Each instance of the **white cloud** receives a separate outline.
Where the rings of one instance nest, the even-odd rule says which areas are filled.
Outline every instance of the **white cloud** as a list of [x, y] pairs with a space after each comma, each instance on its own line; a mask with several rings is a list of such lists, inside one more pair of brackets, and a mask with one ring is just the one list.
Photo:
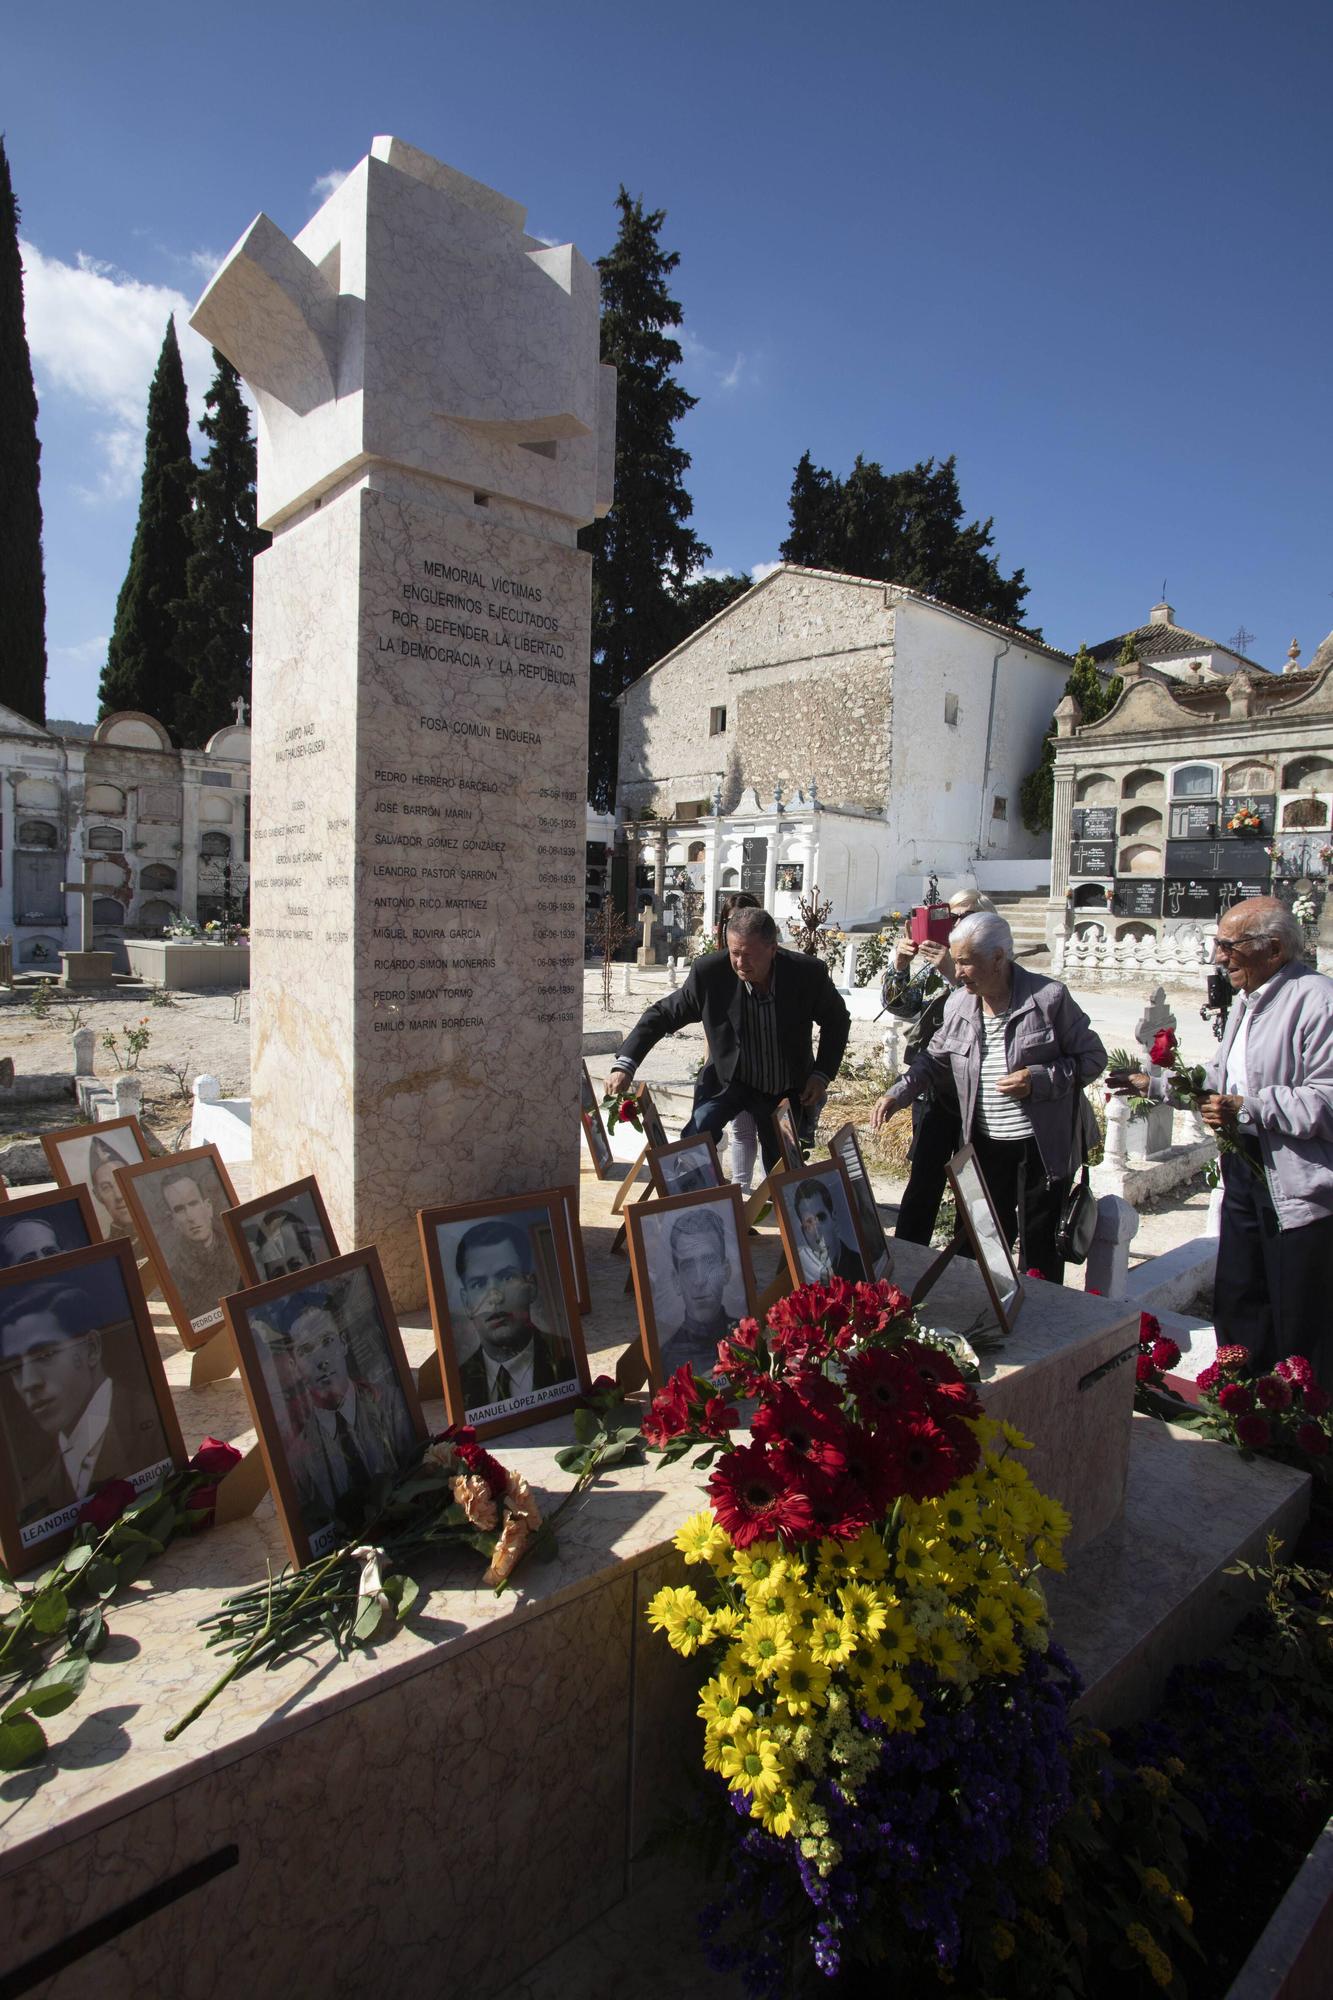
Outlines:
[[147, 397], [168, 317], [174, 315], [192, 411], [198, 412], [213, 372], [210, 346], [187, 325], [192, 303], [172, 287], [149, 284], [80, 252], [73, 265], [47, 256], [26, 241], [22, 245], [27, 333], [40, 398], [64, 394], [87, 406], [98, 422], [92, 436], [100, 458], [82, 492], [87, 499], [116, 499], [132, 492], [141, 468]]
[[712, 387], [724, 392], [733, 391], [751, 376], [753, 371], [748, 357], [743, 351], [738, 351], [729, 363], [688, 328], [681, 328], [679, 338], [683, 353], [682, 371], [701, 388]]
[[227, 253], [207, 248], [190, 251], [183, 260], [190, 269], [197, 273], [205, 284], [209, 283], [216, 274]]
[[348, 176], [348, 170], [334, 168], [316, 178], [311, 185], [310, 193], [321, 206], [341, 186]]
[[751, 571], [753, 582], [757, 584], [773, 573], [783, 565], [780, 560], [759, 562], [753, 565]]
[[109, 642], [109, 635], [102, 635], [68, 645], [52, 645], [49, 650], [52, 661], [62, 661], [72, 666], [82, 666], [94, 663], [100, 664], [104, 661]]

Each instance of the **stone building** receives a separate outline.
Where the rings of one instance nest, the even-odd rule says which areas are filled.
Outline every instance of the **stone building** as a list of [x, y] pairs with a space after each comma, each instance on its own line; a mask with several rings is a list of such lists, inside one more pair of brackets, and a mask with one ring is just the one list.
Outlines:
[[162, 725], [144, 713], [116, 712], [89, 730], [57, 723], [44, 729], [0, 704], [0, 937], [12, 936], [15, 971], [59, 970], [59, 951], [78, 947], [79, 908], [60, 886], [91, 878], [99, 892], [91, 904], [91, 944], [115, 953], [117, 969], [129, 969], [123, 946], [126, 937], [155, 937], [179, 914], [203, 923], [245, 903], [249, 863], [249, 728], [240, 721], [218, 730], [202, 750], [175, 749]]
[[782, 565], [649, 670], [623, 696], [617, 809], [635, 847], [651, 859], [653, 892], [674, 886], [666, 870], [688, 868], [710, 905], [728, 888], [749, 887], [782, 919], [813, 884], [834, 901], [833, 923], [867, 922], [917, 899], [932, 873], [943, 891], [971, 880], [993, 889], [1038, 889], [1049, 879], [1045, 842], [1024, 832], [1018, 809], [1019, 784], [1034, 765], [1071, 665], [1069, 657], [1023, 634], [883, 582]]
[[1245, 664], [1182, 672], [1137, 663], [1124, 672], [1125, 687], [1114, 707], [1096, 723], [1083, 726], [1076, 701], [1067, 696], [1057, 709], [1050, 903], [1047, 930], [1057, 965], [1114, 978], [1171, 972], [1202, 984], [1218, 916], [1233, 902], [1261, 892], [1322, 907], [1333, 837], [1333, 653], [1322, 647], [1311, 670], [1301, 671], [1294, 641], [1286, 672], [1275, 674]]
[[1089, 648], [1094, 663], [1108, 676], [1118, 671], [1118, 662], [1127, 639], [1131, 642], [1134, 656], [1142, 666], [1153, 668], [1157, 673], [1189, 684], [1208, 679], [1223, 678], [1242, 670], [1262, 674], [1268, 670], [1228, 646], [1177, 625], [1174, 608], [1163, 599], [1151, 608], [1148, 623]]

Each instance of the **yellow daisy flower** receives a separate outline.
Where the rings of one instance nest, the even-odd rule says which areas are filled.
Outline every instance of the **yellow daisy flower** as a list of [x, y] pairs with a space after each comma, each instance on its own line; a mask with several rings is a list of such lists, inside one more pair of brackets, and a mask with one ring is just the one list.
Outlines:
[[976, 1494], [961, 1484], [946, 1494], [936, 1503], [935, 1512], [939, 1530], [956, 1540], [969, 1541], [979, 1535], [981, 1524], [981, 1506]]
[[830, 1667], [803, 1651], [795, 1653], [790, 1665], [775, 1674], [775, 1694], [791, 1715], [804, 1715], [822, 1703], [829, 1684]]
[[781, 1544], [775, 1541], [755, 1541], [746, 1548], [734, 1550], [732, 1567], [735, 1579], [748, 1594], [752, 1586], [763, 1584], [772, 1579], [775, 1574], [786, 1575], [789, 1565]]
[[1012, 1641], [1013, 1633], [1012, 1621], [1003, 1604], [995, 1596], [981, 1596], [971, 1611], [972, 1621], [983, 1646], [988, 1648], [1000, 1641]]
[[992, 1642], [984, 1649], [983, 1658], [986, 1666], [997, 1672], [1016, 1675], [1022, 1671], [1023, 1657], [1021, 1650], [1012, 1638], [1002, 1638]]
[[887, 1615], [887, 1607], [879, 1592], [865, 1584], [848, 1583], [840, 1589], [839, 1596], [844, 1617], [856, 1630], [862, 1639], [875, 1639], [883, 1628]]
[[795, 1653], [794, 1636], [788, 1620], [760, 1615], [751, 1618], [740, 1638], [743, 1657], [758, 1679], [769, 1678], [790, 1665]]
[[731, 1789], [749, 1793], [753, 1797], [771, 1797], [784, 1786], [785, 1775], [776, 1742], [764, 1732], [756, 1729], [741, 1732], [726, 1745], [723, 1751], [721, 1769]]
[[830, 1666], [844, 1664], [857, 1648], [858, 1638], [855, 1628], [849, 1626], [845, 1620], [830, 1612], [825, 1612], [817, 1618], [809, 1636], [809, 1649], [814, 1659]]
[[752, 1692], [752, 1682], [720, 1674], [705, 1682], [696, 1713], [716, 1730], [728, 1733], [747, 1726], [753, 1721], [752, 1711], [745, 1704], [745, 1696]]
[[900, 1666], [912, 1657], [916, 1649], [915, 1638], [910, 1624], [901, 1605], [895, 1599], [885, 1601], [885, 1618], [878, 1634], [878, 1647], [886, 1663]]
[[663, 1632], [673, 1648], [687, 1657], [712, 1640], [713, 1634], [707, 1608], [692, 1587], [684, 1586], [676, 1589], [666, 1588], [658, 1592], [649, 1606], [648, 1616], [650, 1624]]
[[683, 1524], [674, 1537], [674, 1545], [688, 1564], [707, 1562], [721, 1572], [730, 1567], [731, 1551], [730, 1540], [710, 1510], [705, 1509], [693, 1515]]
[[891, 1566], [891, 1557], [879, 1533], [873, 1529], [865, 1529], [857, 1539], [846, 1545], [851, 1576], [862, 1581], [878, 1582], [889, 1574]]

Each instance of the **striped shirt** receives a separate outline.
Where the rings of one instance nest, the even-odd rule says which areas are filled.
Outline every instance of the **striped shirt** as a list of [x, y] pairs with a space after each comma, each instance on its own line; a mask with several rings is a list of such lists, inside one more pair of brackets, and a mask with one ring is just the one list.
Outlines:
[[767, 1095], [779, 1096], [789, 1088], [789, 1080], [778, 1032], [775, 997], [779, 961], [775, 957], [768, 992], [762, 995], [750, 982], [742, 981], [742, 999], [738, 1057], [734, 1074], [737, 1081]]
[[991, 1139], [1010, 1142], [1025, 1140], [1032, 1135], [1031, 1122], [1020, 1101], [1001, 1094], [997, 1087], [1000, 1078], [1009, 1072], [1005, 1044], [1005, 1029], [1011, 1009], [989, 1016], [983, 1007], [980, 1011], [982, 1054], [976, 1122], [980, 1130]]

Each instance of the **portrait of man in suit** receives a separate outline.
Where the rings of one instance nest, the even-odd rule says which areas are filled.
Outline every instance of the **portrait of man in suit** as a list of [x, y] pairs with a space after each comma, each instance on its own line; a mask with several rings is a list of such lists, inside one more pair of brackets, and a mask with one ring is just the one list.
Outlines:
[[263, 1282], [312, 1266], [332, 1255], [322, 1240], [316, 1241], [317, 1232], [293, 1207], [283, 1206], [266, 1211], [246, 1223], [246, 1232]]
[[678, 1324], [662, 1337], [663, 1365], [670, 1372], [687, 1361], [699, 1374], [709, 1372], [716, 1363], [718, 1342], [727, 1335], [735, 1319], [725, 1303], [725, 1294], [733, 1278], [733, 1260], [726, 1219], [720, 1209], [700, 1207], [683, 1212], [671, 1223], [669, 1237], [672, 1277], [684, 1309]]
[[[804, 1283], [828, 1282], [833, 1276], [852, 1282], [864, 1281], [867, 1276], [859, 1250], [852, 1239], [850, 1215], [845, 1220], [846, 1233], [836, 1210], [846, 1206], [840, 1198], [836, 1205], [832, 1189], [822, 1179], [810, 1178], [797, 1183], [793, 1204], [797, 1227], [798, 1254]], [[785, 1188], [784, 1199], [790, 1199], [790, 1188]]]
[[35, 1445], [17, 1452], [18, 1509], [21, 1521], [39, 1520], [87, 1497], [110, 1478], [126, 1478], [171, 1456], [139, 1349], [128, 1302], [122, 1298], [123, 1316], [110, 1317], [89, 1288], [79, 1283], [35, 1282], [8, 1297], [0, 1324], [0, 1370], [30, 1423]]
[[480, 1346], [459, 1365], [465, 1411], [479, 1409], [576, 1379], [576, 1363], [571, 1339], [537, 1324], [532, 1315], [534, 1305], [540, 1305], [544, 1317], [552, 1317], [552, 1303], [544, 1297], [529, 1229], [521, 1220], [500, 1216], [473, 1224], [459, 1239], [454, 1259], [459, 1294]]
[[336, 1301], [329, 1287], [298, 1294], [286, 1333], [287, 1374], [302, 1409], [292, 1425], [291, 1467], [307, 1529], [329, 1521], [341, 1495], [371, 1485], [393, 1469], [413, 1444], [413, 1430], [397, 1387], [370, 1380], [353, 1362], [342, 1318], [350, 1303], [346, 1295]]

